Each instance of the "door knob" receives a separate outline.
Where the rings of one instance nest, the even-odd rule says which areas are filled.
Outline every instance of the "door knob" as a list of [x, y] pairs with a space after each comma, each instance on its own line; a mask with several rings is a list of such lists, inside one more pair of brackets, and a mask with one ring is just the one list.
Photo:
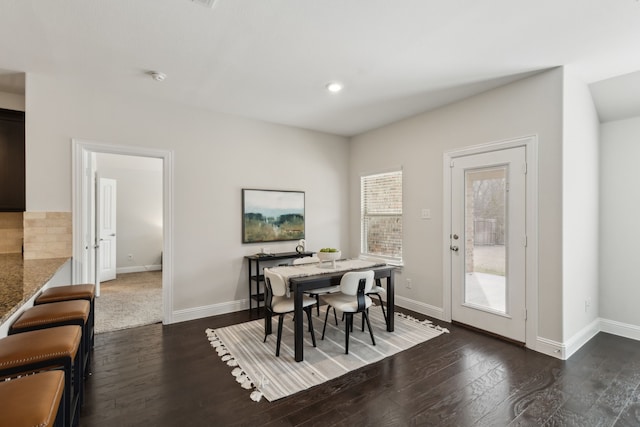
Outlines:
[[450, 246], [450, 250], [455, 251], [453, 252], [457, 252], [459, 251], [459, 247], [457, 246]]
[[459, 237], [456, 233], [455, 235], [454, 233], [453, 238], [455, 240], [459, 239]]

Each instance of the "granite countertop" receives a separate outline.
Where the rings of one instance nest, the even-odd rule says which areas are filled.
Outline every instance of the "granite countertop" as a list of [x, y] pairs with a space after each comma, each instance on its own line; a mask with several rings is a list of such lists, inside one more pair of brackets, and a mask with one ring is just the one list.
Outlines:
[[21, 254], [0, 254], [0, 324], [4, 323], [7, 319], [21, 307], [45, 285], [69, 258], [58, 258], [31, 260], [24, 260]]

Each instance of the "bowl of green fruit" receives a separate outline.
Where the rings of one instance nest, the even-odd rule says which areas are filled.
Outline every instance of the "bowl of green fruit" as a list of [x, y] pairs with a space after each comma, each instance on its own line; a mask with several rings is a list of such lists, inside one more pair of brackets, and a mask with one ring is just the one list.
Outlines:
[[322, 248], [317, 252], [317, 256], [321, 262], [332, 261], [332, 267], [335, 268], [335, 261], [341, 258], [341, 252], [339, 249], [331, 248]]

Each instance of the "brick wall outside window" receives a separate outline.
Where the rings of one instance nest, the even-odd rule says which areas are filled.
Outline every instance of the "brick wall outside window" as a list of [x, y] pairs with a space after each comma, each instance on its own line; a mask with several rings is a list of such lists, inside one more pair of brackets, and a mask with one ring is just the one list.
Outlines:
[[395, 171], [361, 177], [361, 252], [368, 255], [379, 256], [398, 261], [402, 261], [402, 171]]

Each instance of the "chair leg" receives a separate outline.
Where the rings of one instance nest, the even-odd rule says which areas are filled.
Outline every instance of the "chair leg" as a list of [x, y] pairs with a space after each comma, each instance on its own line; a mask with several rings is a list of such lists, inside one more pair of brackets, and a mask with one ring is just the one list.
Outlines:
[[386, 315], [386, 313], [382, 299], [380, 295], [381, 294], [375, 294], [377, 295], [380, 302], [380, 304], [383, 314], [383, 316], [388, 327], [387, 313]]
[[[336, 312], [335, 307], [333, 308], [335, 323], [337, 327], [338, 325], [337, 316]], [[344, 317], [344, 312], [343, 314], [343, 319]]]
[[319, 316], [320, 315], [319, 310], [320, 303], [320, 299], [318, 294], [315, 294], [316, 304], [317, 316]]
[[283, 324], [283, 319], [284, 315], [280, 313], [279, 317], [278, 324], [277, 343], [276, 350], [276, 357], [278, 357], [280, 352], [280, 348], [282, 332]]
[[376, 345], [372, 329], [370, 323], [368, 315], [366, 310], [364, 311], [363, 312], [363, 317], [366, 321], [367, 325], [369, 329], [371, 339], [374, 346]]
[[353, 315], [352, 313], [345, 313], [346, 320], [345, 323], [345, 354], [349, 353], [348, 349], [349, 345], [349, 336], [350, 328], [352, 327]]
[[268, 335], [266, 331], [267, 328], [265, 326], [265, 334], [264, 338], [263, 343], [266, 343], [266, 338], [267, 340]]
[[309, 330], [311, 334], [313, 345], [313, 347], [316, 347], [316, 343], [314, 329], [312, 323], [312, 307], [306, 307], [305, 310], [307, 314], [309, 326]]
[[263, 343], [266, 343], [266, 340], [268, 335], [265, 333], [263, 341]]
[[[332, 307], [328, 305], [327, 310], [325, 316], [324, 325], [323, 327], [322, 338], [320, 339], [324, 340], [326, 328], [329, 312]], [[335, 313], [335, 308], [334, 310], [334, 315]]]

